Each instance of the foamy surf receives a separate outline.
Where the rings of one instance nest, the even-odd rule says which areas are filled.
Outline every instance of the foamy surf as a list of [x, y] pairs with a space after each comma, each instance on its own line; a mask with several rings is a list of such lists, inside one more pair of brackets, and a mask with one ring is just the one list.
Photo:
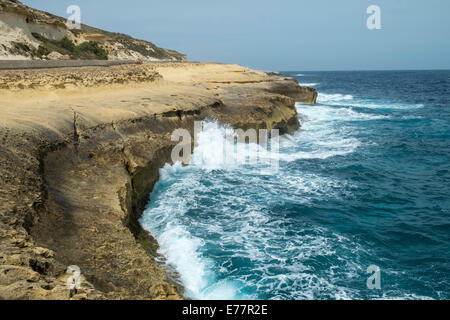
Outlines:
[[[309, 269], [302, 264], [302, 259], [307, 259], [307, 252], [334, 252], [326, 248], [332, 240], [322, 236], [320, 241], [308, 235], [299, 236], [300, 260], [290, 267], [286, 266], [284, 275], [272, 274], [271, 268], [278, 268], [290, 258], [275, 247], [266, 246], [271, 238], [280, 245], [285, 239], [284, 221], [272, 219], [265, 214], [265, 206], [278, 202], [278, 195], [268, 190], [282, 190], [286, 201], [308, 203], [310, 197], [335, 197], [335, 191], [343, 182], [330, 180], [325, 177], [307, 174], [287, 176], [281, 172], [260, 171], [275, 156], [281, 161], [289, 162], [301, 159], [323, 159], [352, 152], [360, 145], [356, 139], [344, 136], [331, 126], [317, 130], [333, 117], [328, 113], [334, 110], [324, 110], [318, 114], [308, 107], [298, 104], [298, 108], [309, 120], [304, 123], [305, 130], [291, 137], [282, 137], [280, 141], [280, 154], [274, 155], [256, 144], [249, 145], [239, 144], [248, 153], [257, 153], [260, 160], [256, 166], [248, 166], [243, 161], [245, 156], [239, 151], [234, 158], [221, 158], [220, 153], [229, 142], [226, 138], [229, 128], [224, 128], [213, 122], [205, 122], [189, 166], [167, 165], [160, 171], [160, 180], [156, 185], [149, 205], [140, 221], [143, 227], [152, 233], [160, 245], [159, 252], [167, 258], [167, 263], [177, 270], [185, 287], [187, 297], [194, 299], [257, 299], [259, 290], [279, 292], [273, 299], [288, 298], [287, 289], [294, 284], [293, 296], [297, 298], [311, 298], [317, 295], [315, 286], [325, 286], [338, 297], [349, 297], [349, 293], [331, 283], [326, 277], [313, 275]], [[260, 280], [252, 280], [251, 269], [248, 274], [234, 275], [235, 264], [244, 261], [258, 265], [264, 265]], [[259, 204], [253, 200], [253, 194], [245, 195], [248, 184], [260, 189], [259, 195], [267, 200]], [[212, 214], [204, 215], [213, 208], [221, 213], [211, 221]], [[312, 232], [324, 232], [306, 225]], [[308, 289], [305, 283], [318, 282]], [[281, 281], [275, 288], [270, 281]], [[193, 218], [194, 211], [199, 218]], [[224, 256], [222, 252], [230, 252]]]
[[[152, 199], [140, 222], [160, 243], [160, 253], [167, 258], [167, 263], [176, 268], [186, 289], [186, 297], [192, 299], [423, 299], [427, 297], [447, 298], [446, 271], [428, 267], [422, 270], [423, 262], [419, 256], [421, 269], [411, 269], [411, 254], [404, 255], [406, 249], [399, 241], [404, 237], [408, 245], [414, 246], [410, 239], [423, 237], [427, 224], [419, 223], [420, 214], [411, 211], [412, 203], [409, 200], [413, 192], [416, 199], [432, 204], [419, 192], [424, 184], [416, 185], [410, 179], [405, 180], [405, 170], [414, 175], [424, 140], [417, 139], [418, 127], [421, 133], [433, 133], [433, 139], [425, 140], [432, 145], [440, 132], [445, 132], [445, 120], [429, 120], [422, 97], [398, 96], [396, 91], [386, 90], [384, 86], [371, 91], [366, 99], [367, 81], [363, 87], [354, 79], [355, 73], [314, 74], [314, 79], [326, 93], [320, 92], [316, 106], [296, 105], [302, 127], [293, 135], [280, 136], [279, 154], [265, 153], [258, 145], [245, 146], [250, 155], [257, 155], [262, 160], [252, 166], [241, 162], [248, 156], [239, 154], [225, 160], [218, 155], [227, 148], [226, 128], [210, 122], [205, 124], [189, 166], [168, 165], [161, 170], [161, 178], [151, 195]], [[382, 292], [366, 289], [368, 265], [375, 264], [382, 269]], [[429, 223], [442, 218], [442, 212], [428, 209], [426, 218]], [[428, 255], [428, 251], [441, 254], [446, 252], [429, 245], [426, 253], [421, 245], [414, 249]], [[267, 170], [267, 164], [274, 159], [279, 160], [279, 171]], [[426, 185], [432, 186], [437, 176], [446, 176], [444, 169], [431, 176]], [[380, 244], [380, 241], [393, 240], [392, 245], [399, 249], [394, 251]], [[446, 149], [444, 139], [435, 144], [436, 150]], [[445, 197], [441, 187], [434, 192], [436, 197]], [[403, 217], [412, 214], [415, 218], [397, 220], [397, 213]], [[373, 85], [388, 83], [389, 78], [376, 82]], [[428, 241], [440, 230], [427, 234]], [[439, 104], [437, 109], [439, 116], [444, 110]], [[409, 261], [402, 265], [399, 256]], [[432, 149], [422, 156], [426, 157], [435, 151]], [[401, 160], [414, 159], [410, 165]], [[416, 182], [428, 177], [416, 176]], [[440, 283], [433, 282], [435, 276], [440, 279]], [[402, 191], [402, 185], [412, 187]], [[398, 157], [405, 151], [405, 158]], [[395, 225], [401, 222], [399, 230]]]
[[204, 300], [227, 299], [234, 299], [239, 298], [239, 294], [232, 281], [222, 280], [216, 280], [215, 270], [217, 266], [215, 262], [202, 254], [202, 249], [205, 245], [205, 240], [192, 234], [186, 224], [184, 217], [189, 207], [195, 203], [193, 194], [184, 192], [188, 190], [195, 190], [199, 192], [202, 188], [189, 168], [178, 163], [172, 166], [167, 164], [161, 171], [161, 177], [151, 196], [152, 202], [150, 207], [144, 213], [140, 221], [143, 228], [150, 231], [155, 237], [160, 245], [159, 252], [166, 258], [166, 262], [178, 271], [185, 290], [185, 297]]
[[331, 94], [319, 93], [318, 95], [317, 102], [322, 104], [326, 104], [335, 102], [340, 101], [346, 101], [353, 100], [353, 96], [349, 94], [339, 94], [341, 93]]
[[355, 99], [353, 95], [336, 93], [334, 94], [319, 93], [317, 101], [320, 104], [331, 106], [341, 106], [358, 108], [375, 109], [412, 109], [423, 108], [425, 104], [410, 104], [400, 103], [369, 100], [359, 99]]
[[316, 87], [320, 85], [319, 83], [300, 83], [301, 86], [314, 87]]

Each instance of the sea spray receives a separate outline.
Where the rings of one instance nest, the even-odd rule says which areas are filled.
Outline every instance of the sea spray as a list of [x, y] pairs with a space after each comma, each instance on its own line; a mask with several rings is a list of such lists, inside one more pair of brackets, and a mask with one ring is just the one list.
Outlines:
[[[225, 128], [213, 123], [207, 124], [189, 166], [167, 165], [161, 171], [161, 177], [152, 194], [150, 203], [141, 220], [142, 225], [154, 235], [160, 244], [159, 250], [180, 273], [188, 298], [201, 299], [223, 298], [228, 299], [254, 298], [263, 299], [449, 299], [448, 254], [450, 246], [448, 227], [450, 219], [448, 202], [450, 171], [448, 165], [450, 121], [448, 87], [449, 73], [437, 72], [332, 72], [302, 73], [304, 83], [320, 83], [320, 94], [316, 106], [296, 104], [302, 128], [294, 134], [279, 137], [279, 151], [276, 155], [259, 150], [257, 145], [244, 146], [252, 152], [259, 152], [257, 164], [217, 159], [215, 149], [222, 149], [226, 142]], [[365, 272], [370, 265], [379, 266], [382, 276], [381, 289], [369, 290], [366, 285], [369, 275]], [[278, 171], [263, 170], [274, 156], [279, 160]], [[427, 97], [422, 96], [426, 86]]]

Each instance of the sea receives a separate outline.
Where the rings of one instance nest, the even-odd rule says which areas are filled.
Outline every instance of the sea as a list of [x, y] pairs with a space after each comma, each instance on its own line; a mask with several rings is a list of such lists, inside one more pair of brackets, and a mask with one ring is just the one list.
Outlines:
[[244, 161], [219, 161], [217, 155], [224, 143], [227, 129], [211, 119], [205, 121], [189, 165], [167, 165], [160, 170], [160, 179], [155, 186], [140, 222], [160, 243], [159, 252], [165, 265], [176, 270], [183, 285], [185, 297], [192, 299], [264, 299], [287, 300], [320, 299], [450, 299], [450, 71], [425, 71], [282, 72], [304, 85], [315, 88], [319, 93], [316, 105], [296, 104], [301, 127], [295, 134], [280, 136], [276, 168], [269, 167], [260, 146], [247, 146], [247, 151], [262, 153], [261, 161], [249, 164]]

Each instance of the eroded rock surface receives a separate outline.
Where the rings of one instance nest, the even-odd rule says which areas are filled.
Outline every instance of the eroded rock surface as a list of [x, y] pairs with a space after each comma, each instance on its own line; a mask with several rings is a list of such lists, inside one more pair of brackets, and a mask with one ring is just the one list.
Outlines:
[[[0, 72], [0, 78], [5, 84], [0, 91], [0, 299], [182, 299], [182, 288], [168, 278], [165, 269], [154, 261], [158, 244], [137, 222], [158, 177], [158, 170], [170, 160], [170, 153], [175, 143], [170, 138], [174, 129], [183, 128], [193, 131], [193, 122], [208, 117], [242, 128], [279, 128], [282, 133], [291, 133], [299, 127], [294, 101], [314, 103], [318, 93], [313, 89], [301, 87], [293, 80], [233, 65], [184, 63], [115, 67], [34, 71]], [[76, 292], [69, 292], [66, 286], [66, 268], [71, 265], [80, 266], [82, 275], [82, 287]], [[59, 82], [66, 84], [67, 79], [80, 79], [69, 86], [58, 86]], [[85, 85], [87, 79], [95, 79], [95, 85]], [[120, 83], [112, 76], [117, 70]]]

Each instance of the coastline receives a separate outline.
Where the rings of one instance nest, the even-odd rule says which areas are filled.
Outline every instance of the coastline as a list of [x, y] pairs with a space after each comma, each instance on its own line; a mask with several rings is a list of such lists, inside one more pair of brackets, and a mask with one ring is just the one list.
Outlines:
[[9, 299], [69, 299], [68, 291], [65, 285], [65, 269], [70, 265], [79, 265], [82, 273], [82, 288], [71, 298], [78, 299], [182, 299], [182, 293], [166, 276], [167, 271], [155, 262], [157, 243], [138, 223], [154, 185], [158, 181], [160, 168], [170, 161], [170, 153], [175, 143], [170, 141], [170, 133], [178, 127], [193, 131], [193, 121], [211, 118], [238, 128], [279, 128], [281, 133], [291, 133], [299, 128], [295, 102], [315, 103], [317, 92], [313, 89], [298, 86], [297, 81], [234, 65], [189, 63], [167, 63], [162, 64], [103, 67], [101, 72], [96, 68], [13, 71], [0, 71], [0, 78], [8, 85], [8, 89], [1, 89], [0, 110], [2, 114], [0, 125], [1, 147], [5, 156], [0, 163], [2, 179], [1, 253], [0, 267], [7, 271], [0, 279], [0, 296]]

